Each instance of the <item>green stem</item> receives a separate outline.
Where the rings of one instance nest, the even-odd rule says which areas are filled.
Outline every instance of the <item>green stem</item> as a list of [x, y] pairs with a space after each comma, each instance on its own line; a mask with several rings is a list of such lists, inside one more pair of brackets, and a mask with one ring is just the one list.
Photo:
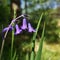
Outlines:
[[45, 39], [44, 35], [45, 27], [45, 21], [44, 24], [42, 34], [39, 44], [39, 48], [36, 55], [35, 60], [41, 60], [42, 50], [43, 46], [43, 42]]
[[11, 48], [11, 58], [12, 60], [13, 49], [14, 37], [14, 28], [12, 31], [12, 37]]
[[[12, 60], [13, 54], [13, 49], [14, 37], [14, 27], [12, 31], [12, 36], [11, 47], [11, 60]], [[13, 16], [15, 20], [16, 16], [16, 10], [14, 10], [14, 16]], [[11, 25], [14, 26], [14, 24]]]

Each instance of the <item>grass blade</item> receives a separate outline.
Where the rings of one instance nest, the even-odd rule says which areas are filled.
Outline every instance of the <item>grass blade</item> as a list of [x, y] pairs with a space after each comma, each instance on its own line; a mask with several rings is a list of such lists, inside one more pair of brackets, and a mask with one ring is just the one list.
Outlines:
[[42, 13], [38, 22], [37, 26], [36, 31], [33, 36], [32, 41], [32, 50], [30, 60], [34, 60], [35, 58], [35, 54], [34, 50], [35, 46], [35, 41], [37, 34], [38, 30], [40, 26], [41, 21], [42, 19], [43, 13]]
[[35, 60], [41, 60], [42, 50], [44, 38], [44, 33], [45, 29], [45, 25], [44, 23], [43, 32], [42, 30], [42, 35], [39, 45], [39, 47]]
[[13, 60], [15, 60], [16, 56], [16, 50], [12, 59]]
[[31, 57], [30, 60], [34, 60], [35, 59], [35, 55], [33, 54], [35, 54], [33, 50], [31, 53]]
[[33, 39], [31, 40], [35, 40], [37, 35], [38, 30], [40, 26], [41, 21], [42, 19], [43, 13], [42, 13], [38, 22], [37, 26], [36, 31], [33, 36]]

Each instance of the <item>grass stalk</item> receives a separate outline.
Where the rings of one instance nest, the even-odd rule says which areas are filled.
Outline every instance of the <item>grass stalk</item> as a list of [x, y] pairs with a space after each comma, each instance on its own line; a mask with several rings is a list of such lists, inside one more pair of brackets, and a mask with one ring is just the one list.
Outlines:
[[[44, 13], [42, 13], [38, 22], [37, 26], [36, 31], [33, 36], [32, 41], [32, 50], [30, 60], [34, 60], [35, 54], [34, 47], [35, 49], [35, 42], [38, 30], [40, 26], [43, 14]], [[33, 55], [34, 55], [34, 56], [33, 57]]]
[[39, 44], [39, 48], [36, 55], [35, 60], [41, 60], [42, 50], [43, 46], [43, 42], [45, 38], [44, 36], [45, 26], [45, 22], [44, 25], [41, 38]]
[[[14, 37], [14, 27], [12, 31], [12, 36], [11, 47], [11, 60], [12, 60], [13, 54], [13, 49]], [[15, 20], [16, 16], [16, 10], [14, 10], [14, 15], [13, 17]], [[14, 26], [14, 23], [11, 25]]]

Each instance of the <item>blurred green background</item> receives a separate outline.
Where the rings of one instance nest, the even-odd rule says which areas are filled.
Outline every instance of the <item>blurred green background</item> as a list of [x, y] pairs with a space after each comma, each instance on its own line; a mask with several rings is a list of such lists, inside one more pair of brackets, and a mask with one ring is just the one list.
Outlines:
[[[18, 16], [22, 14], [26, 14], [29, 15], [29, 20], [34, 28], [36, 28], [39, 18], [42, 12], [44, 13], [42, 20], [41, 25], [39, 29], [38, 34], [36, 38], [36, 40], [37, 44], [36, 44], [38, 48], [38, 43], [41, 36], [43, 25], [44, 22], [46, 22], [45, 36], [46, 38], [44, 42], [43, 54], [42, 55], [42, 60], [59, 60], [60, 52], [60, 0], [0, 0], [0, 48], [1, 46], [2, 38], [1, 33], [4, 27], [7, 27], [10, 23], [13, 18], [13, 9], [12, 5], [15, 4], [14, 7], [15, 9], [17, 5], [17, 13], [16, 15]], [[19, 60], [20, 59], [24, 60], [25, 59], [25, 55], [27, 50], [28, 50], [30, 54], [31, 50], [30, 52], [31, 48], [30, 50], [31, 46], [30, 48], [31, 40], [31, 39], [33, 35], [33, 33], [23, 32], [22, 34], [15, 36], [14, 49], [15, 49], [19, 52], [17, 52], [17, 56], [19, 56]], [[11, 38], [11, 32], [9, 32], [5, 42], [3, 57], [4, 57], [3, 60], [5, 59], [8, 60], [9, 56], [8, 52], [10, 52]], [[55, 50], [57, 51], [54, 51]]]

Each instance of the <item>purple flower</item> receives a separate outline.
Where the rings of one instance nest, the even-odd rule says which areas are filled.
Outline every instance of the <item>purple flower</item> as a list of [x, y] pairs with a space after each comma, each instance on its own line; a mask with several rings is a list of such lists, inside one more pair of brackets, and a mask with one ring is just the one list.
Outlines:
[[21, 30], [17, 24], [16, 23], [15, 29], [16, 27], [16, 32], [14, 34], [16, 35], [20, 33], [21, 33], [22, 30]]
[[28, 32], [35, 32], [35, 31], [31, 25], [32, 24], [28, 23]]
[[5, 28], [2, 30], [2, 40], [4, 37], [4, 32], [8, 31], [6, 30], [10, 31], [14, 28], [11, 26], [9, 26]]
[[[9, 28], [9, 31], [13, 29], [13, 27], [14, 26], [10, 25], [9, 26], [3, 29], [3, 32], [7, 31]], [[12, 23], [16, 22], [14, 21], [16, 20], [12, 20]]]
[[[20, 29], [17, 23], [15, 26], [16, 31], [13, 33], [16, 35], [21, 33], [23, 31], [21, 30], [26, 30], [27, 28], [28, 32], [35, 32], [35, 31], [29, 22], [28, 24], [27, 21], [25, 17], [26, 16], [23, 17], [22, 26], [20, 26]], [[3, 32], [6, 32], [8, 30], [9, 31], [13, 30], [14, 26], [11, 25], [17, 21], [15, 20], [19, 18], [18, 16], [16, 19], [12, 20], [11, 24], [7, 27], [3, 29], [2, 33]]]
[[23, 20], [23, 25], [22, 23], [21, 29], [25, 30], [26, 28], [27, 30], [27, 22], [25, 17]]
[[4, 28], [2, 32], [5, 32], [9, 29], [10, 32], [13, 28], [12, 26], [10, 27], [8, 27]]

